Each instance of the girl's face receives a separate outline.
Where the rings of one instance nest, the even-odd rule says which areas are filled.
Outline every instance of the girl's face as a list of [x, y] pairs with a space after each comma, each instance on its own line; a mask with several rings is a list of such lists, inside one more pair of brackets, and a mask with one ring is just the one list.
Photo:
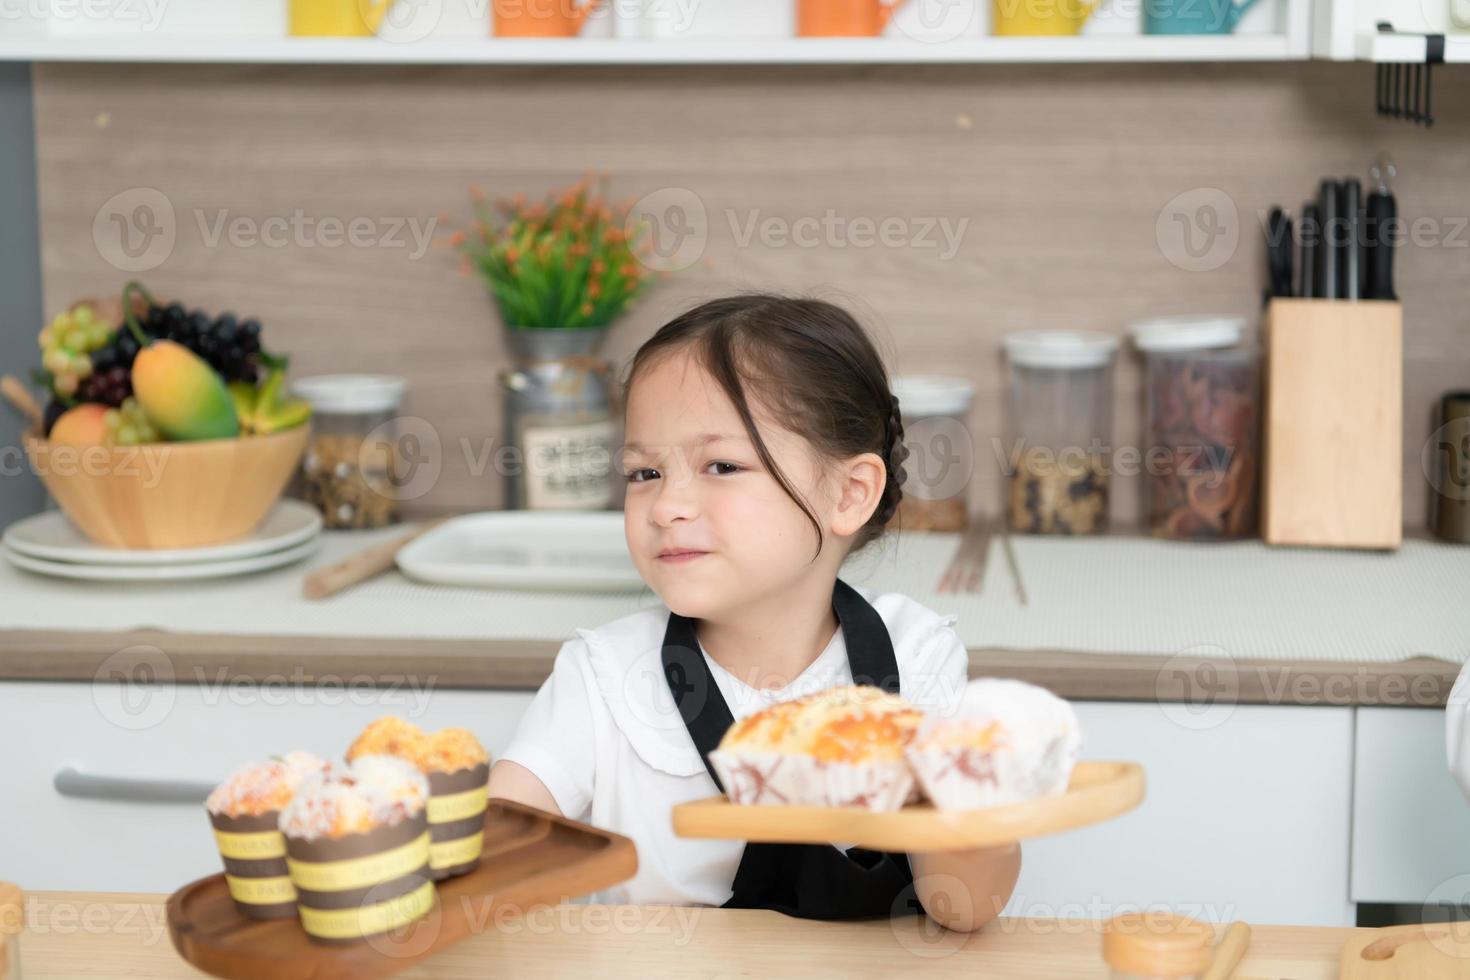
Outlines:
[[[631, 557], [643, 578], [673, 612], [692, 618], [718, 619], [722, 613], [779, 593], [827, 563], [810, 561], [818, 543], [810, 521], [761, 462], [732, 402], [697, 362], [683, 352], [655, 360], [636, 377], [626, 404], [626, 441], [622, 471], [628, 478], [624, 526]], [[834, 506], [820, 462], [805, 439], [774, 424], [752, 397], [751, 410], [768, 449], [786, 477], [828, 529]], [[828, 530], [823, 556], [837, 544]]]

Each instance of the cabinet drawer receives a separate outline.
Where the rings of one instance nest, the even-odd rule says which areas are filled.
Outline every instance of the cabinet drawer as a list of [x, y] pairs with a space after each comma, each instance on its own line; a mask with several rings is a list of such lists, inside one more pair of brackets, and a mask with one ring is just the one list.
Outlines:
[[1112, 822], [1024, 844], [1021, 877], [1005, 914], [1105, 919], [1118, 912], [1159, 905], [1215, 922], [1242, 919], [1256, 924], [1354, 925], [1355, 912], [1348, 895], [1349, 818], [1351, 803], [1352, 708], [1237, 706], [1211, 726], [1212, 718], [1173, 720], [1189, 710], [1183, 705], [1084, 702], [1076, 704], [1084, 733], [1083, 758], [1134, 760], [1146, 767], [1148, 794], [1139, 808]]
[[507, 746], [531, 692], [444, 691], [253, 686], [79, 684], [0, 682], [0, 744], [7, 746], [6, 795], [20, 804], [0, 808], [0, 877], [30, 889], [168, 892], [192, 879], [221, 870], [206, 818], [198, 798], [169, 803], [80, 798], [60, 794], [53, 784], [58, 772], [69, 768], [88, 775], [211, 785], [240, 763], [300, 748], [338, 759], [363, 725], [385, 714], [397, 714], [429, 729], [459, 725], [475, 733], [494, 756]]
[[[1448, 770], [1445, 746], [1445, 714], [1439, 709], [1401, 708], [1360, 708], [1357, 716], [1353, 840], [1352, 898], [1360, 902], [1420, 904], [1434, 897], [1463, 903], [1467, 879], [1450, 880], [1470, 874], [1470, 806]], [[1453, 895], [1442, 894], [1441, 886], [1454, 887]]]

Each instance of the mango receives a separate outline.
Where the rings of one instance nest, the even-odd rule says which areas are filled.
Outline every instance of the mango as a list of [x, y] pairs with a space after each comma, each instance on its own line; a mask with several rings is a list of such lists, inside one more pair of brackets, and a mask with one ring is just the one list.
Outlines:
[[168, 440], [191, 441], [236, 437], [240, 431], [234, 401], [220, 376], [200, 357], [182, 345], [170, 340], [156, 340], [137, 354], [132, 370], [134, 395], [150, 421]]
[[51, 444], [81, 447], [107, 445], [109, 433], [105, 421], [107, 406], [94, 403], [84, 403], [66, 411], [54, 422], [49, 438]]

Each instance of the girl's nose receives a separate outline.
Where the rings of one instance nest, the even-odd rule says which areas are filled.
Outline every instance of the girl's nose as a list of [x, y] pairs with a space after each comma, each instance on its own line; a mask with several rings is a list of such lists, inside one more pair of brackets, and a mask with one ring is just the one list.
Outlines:
[[688, 467], [680, 460], [672, 460], [664, 470], [650, 514], [651, 519], [658, 525], [667, 526], [678, 520], [689, 520], [697, 517], [699, 512], [695, 484]]

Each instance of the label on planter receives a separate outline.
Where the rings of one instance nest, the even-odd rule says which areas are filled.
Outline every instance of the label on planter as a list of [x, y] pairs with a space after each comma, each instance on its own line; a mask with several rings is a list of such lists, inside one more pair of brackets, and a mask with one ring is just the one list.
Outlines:
[[526, 509], [602, 509], [611, 505], [613, 497], [612, 473], [615, 427], [610, 417], [601, 420], [565, 425], [526, 424], [521, 431], [521, 444], [524, 454], [523, 483]]

